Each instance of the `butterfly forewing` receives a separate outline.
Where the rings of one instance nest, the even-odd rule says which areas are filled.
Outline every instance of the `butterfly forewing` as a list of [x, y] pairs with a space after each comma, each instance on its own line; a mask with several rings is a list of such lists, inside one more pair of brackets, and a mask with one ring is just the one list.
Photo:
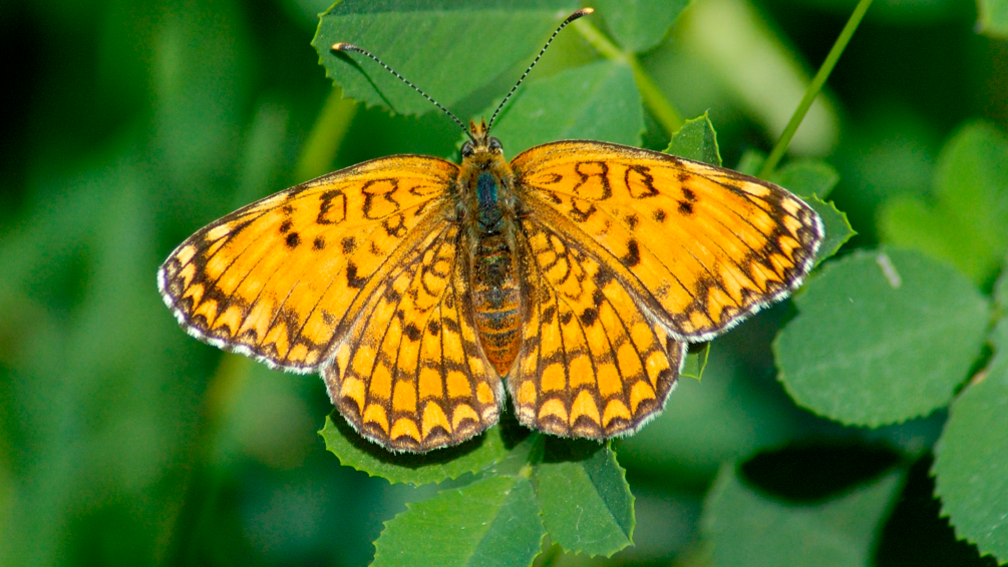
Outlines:
[[420, 156], [394, 156], [368, 162], [310, 181], [249, 205], [205, 227], [181, 244], [169, 257], [159, 270], [159, 286], [165, 301], [189, 333], [216, 346], [250, 355], [272, 366], [295, 371], [313, 371], [323, 362], [330, 345], [354, 318], [354, 306], [372, 278], [381, 279], [390, 266], [423, 236], [422, 223], [430, 223], [431, 210], [437, 209], [458, 172], [458, 166], [444, 160]]
[[592, 141], [562, 141], [533, 148], [516, 157], [511, 163], [522, 199], [545, 207], [530, 207], [530, 213], [554, 221], [558, 215], [577, 228], [566, 236], [573, 240], [591, 240], [607, 252], [598, 257], [607, 262], [613, 273], [678, 339], [694, 342], [709, 339], [797, 287], [810, 269], [824, 232], [820, 218], [808, 205], [782, 188], [732, 171], [651, 151]]

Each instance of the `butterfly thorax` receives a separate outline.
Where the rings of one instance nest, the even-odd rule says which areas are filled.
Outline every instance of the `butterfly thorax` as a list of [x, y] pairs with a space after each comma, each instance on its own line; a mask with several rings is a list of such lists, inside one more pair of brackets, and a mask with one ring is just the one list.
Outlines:
[[520, 345], [520, 323], [522, 308], [514, 230], [516, 226], [517, 202], [514, 191], [514, 176], [509, 165], [504, 159], [499, 141], [485, 136], [485, 127], [472, 125], [473, 139], [463, 147], [463, 158], [458, 184], [458, 214], [463, 227], [461, 237], [465, 241], [460, 248], [467, 251], [471, 287], [469, 291], [477, 330], [484, 353], [501, 376], [506, 375], [517, 355]]

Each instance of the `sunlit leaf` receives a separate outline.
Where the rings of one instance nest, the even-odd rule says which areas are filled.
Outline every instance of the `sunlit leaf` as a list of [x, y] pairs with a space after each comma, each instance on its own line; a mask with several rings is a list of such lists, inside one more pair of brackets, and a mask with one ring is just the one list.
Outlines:
[[522, 62], [531, 60], [556, 26], [579, 6], [571, 0], [522, 0], [505, 5], [490, 1], [456, 2], [445, 0], [426, 1], [422, 0], [402, 1], [348, 0], [336, 4], [322, 16], [313, 42], [328, 76], [343, 88], [344, 96], [406, 114], [421, 114], [437, 110], [433, 105], [374, 62], [360, 54], [333, 53], [330, 46], [339, 42], [352, 43], [368, 50], [448, 108], [489, 83], [502, 72]]
[[825, 232], [825, 237], [816, 256], [816, 264], [834, 255], [846, 241], [856, 234], [849, 222], [845, 213], [838, 210], [832, 202], [824, 202], [817, 194], [806, 198], [806, 202], [818, 213], [823, 221]]
[[606, 26], [620, 46], [632, 52], [644, 52], [658, 45], [682, 10], [688, 5], [689, 0], [594, 0], [591, 4], [605, 20]]
[[500, 475], [483, 479], [464, 487], [447, 489], [426, 500], [409, 504], [407, 511], [386, 522], [386, 527], [376, 542], [375, 567], [413, 567], [418, 565], [527, 567], [538, 553], [545, 533], [531, 484], [528, 479], [521, 476]]
[[542, 511], [543, 521], [553, 542], [559, 544], [566, 550], [593, 556], [602, 555], [607, 557], [631, 544], [635, 522], [632, 496], [623, 471], [608, 444], [601, 445], [593, 441], [575, 441], [547, 439], [544, 460], [535, 466], [536, 497]]
[[[562, 139], [584, 139], [605, 141], [635, 146], [639, 145], [644, 126], [641, 99], [629, 68], [622, 64], [610, 61], [601, 61], [569, 69], [552, 76], [526, 84], [502, 113], [492, 134], [501, 140], [507, 155], [513, 156], [533, 146]], [[488, 108], [485, 117], [489, 120], [492, 109]]]
[[891, 249], [858, 252], [823, 267], [821, 273], [806, 284], [803, 292], [794, 298], [799, 313], [780, 333], [774, 345], [780, 380], [797, 403], [821, 415], [849, 424], [879, 426], [925, 415], [949, 403], [957, 385], [966, 379], [968, 370], [979, 355], [989, 320], [990, 304], [956, 269], [916, 252]]
[[979, 375], [958, 397], [951, 406], [947, 423], [935, 451], [936, 457], [933, 469], [936, 479], [935, 493], [942, 499], [942, 513], [948, 515], [957, 535], [977, 544], [981, 554], [992, 554], [1001, 562], [1008, 561], [1008, 453], [1005, 449], [1008, 445], [1008, 319], [1002, 319], [991, 335], [995, 356], [984, 374]]
[[722, 162], [716, 138], [716, 133], [706, 112], [698, 118], [687, 120], [683, 127], [673, 135], [668, 146], [664, 151], [670, 154], [714, 165], [721, 166]]

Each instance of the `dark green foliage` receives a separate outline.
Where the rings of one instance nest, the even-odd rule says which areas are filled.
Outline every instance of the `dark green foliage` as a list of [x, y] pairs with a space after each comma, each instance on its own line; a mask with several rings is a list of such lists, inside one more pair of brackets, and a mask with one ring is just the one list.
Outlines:
[[[318, 174], [382, 155], [410, 152], [457, 158], [458, 126], [363, 55], [329, 52], [334, 41], [354, 42], [370, 50], [465, 120], [490, 115], [560, 20], [583, 4], [569, 1], [375, 1], [242, 3], [201, 0], [168, 3], [126, 2], [10, 2], [0, 12], [7, 50], [0, 193], [0, 563], [7, 565], [456, 565], [603, 564], [993, 565], [1007, 560], [1008, 273], [1008, 100], [1005, 1], [904, 3], [876, 0], [828, 83], [830, 104], [810, 115], [771, 180], [803, 196], [823, 216], [828, 235], [806, 288], [713, 342], [703, 380], [681, 379], [663, 414], [633, 436], [605, 444], [547, 438], [518, 427], [512, 418], [467, 445], [419, 457], [388, 454], [358, 437], [332, 409], [319, 377], [282, 374], [199, 343], [181, 331], [157, 295], [154, 274], [160, 261], [192, 231], [239, 206]], [[494, 125], [509, 158], [533, 145], [564, 138], [590, 138], [649, 147], [757, 173], [802, 92], [801, 66], [814, 72], [853, 7], [853, 2], [757, 0], [755, 7], [727, 0], [641, 1], [595, 3], [596, 12], [562, 33]], [[848, 448], [886, 455], [863, 476]], [[795, 474], [796, 462], [829, 464], [814, 474]], [[732, 42], [751, 37], [765, 40], [759, 52]], [[687, 375], [701, 373], [697, 352], [688, 358]]]
[[1008, 174], [1008, 137], [989, 124], [976, 123], [963, 126], [946, 145], [939, 157], [932, 194], [928, 199], [916, 196], [902, 195], [890, 199], [882, 211], [880, 222], [883, 237], [889, 242], [922, 250], [952, 263], [979, 284], [990, 282], [1000, 270], [1008, 247]]

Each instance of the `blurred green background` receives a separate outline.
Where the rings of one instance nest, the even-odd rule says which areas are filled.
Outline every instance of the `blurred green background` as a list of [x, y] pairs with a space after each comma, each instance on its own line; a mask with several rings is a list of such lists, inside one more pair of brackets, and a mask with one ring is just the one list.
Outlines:
[[[144, 565], [148, 564], [361, 565], [368, 563], [383, 522], [433, 490], [395, 486], [340, 466], [316, 434], [331, 408], [319, 377], [284, 375], [199, 343], [181, 331], [156, 293], [155, 270], [171, 249], [197, 228], [245, 203], [318, 174], [374, 157], [407, 151], [456, 158], [459, 131], [443, 114], [403, 117], [337, 100], [310, 43], [324, 2], [316, 0], [139, 2], [134, 0], [30, 2], [13, 0], [0, 5], [5, 84], [0, 163], [0, 565]], [[759, 316], [716, 343], [702, 383], [684, 379], [663, 417], [617, 448], [637, 499], [636, 545], [607, 562], [663, 564], [692, 556], [698, 545], [698, 520], [705, 492], [722, 462], [752, 457], [749, 473], [767, 480], [786, 478], [793, 498], [810, 497], [877, 474], [900, 459], [915, 458], [907, 486], [875, 552], [880, 565], [984, 564], [971, 546], [957, 542], [931, 495], [928, 452], [945, 418], [940, 415], [873, 432], [838, 427], [795, 407], [775, 380], [770, 342], [791, 307], [785, 304]], [[793, 146], [794, 154], [823, 158], [837, 168], [842, 180], [831, 196], [860, 233], [849, 246], [874, 244], [878, 204], [897, 194], [927, 195], [937, 155], [947, 137], [966, 120], [986, 119], [1003, 129], [1008, 125], [1008, 43], [975, 33], [976, 7], [965, 0], [876, 0], [829, 82], [825, 99]], [[787, 66], [815, 72], [855, 4], [847, 0], [696, 0], [658, 47], [641, 58], [667, 99], [687, 118], [709, 111], [726, 165], [735, 165], [747, 148], [768, 151], [793, 108]], [[597, 55], [571, 31], [544, 60], [542, 73]], [[753, 63], [725, 18], [731, 15], [770, 55]], [[670, 135], [649, 115], [645, 146], [663, 149]], [[457, 111], [465, 117], [503, 92], [493, 92]], [[564, 556], [562, 564], [606, 563]]]

